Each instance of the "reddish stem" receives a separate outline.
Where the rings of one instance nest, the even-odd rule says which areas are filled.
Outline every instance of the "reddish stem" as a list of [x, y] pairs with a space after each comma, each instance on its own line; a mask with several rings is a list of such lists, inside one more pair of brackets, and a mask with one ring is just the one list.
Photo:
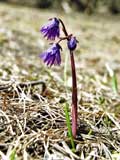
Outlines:
[[77, 130], [77, 89], [76, 74], [75, 64], [73, 52], [74, 51], [70, 51], [71, 66], [72, 74], [72, 133], [74, 138], [76, 138]]
[[65, 36], [68, 36], [68, 34], [64, 24], [62, 20], [60, 18], [59, 20], [63, 28], [63, 33], [64, 31]]
[[[77, 116], [78, 118], [77, 111], [77, 86], [76, 75], [76, 71], [74, 58], [73, 51], [70, 50], [71, 67], [72, 75], [72, 134], [74, 138], [76, 138], [77, 130]], [[70, 36], [68, 36], [68, 34], [64, 24], [62, 20], [60, 19], [59, 19], [62, 25], [63, 29], [63, 31], [66, 37], [68, 37], [67, 40], [69, 40]]]

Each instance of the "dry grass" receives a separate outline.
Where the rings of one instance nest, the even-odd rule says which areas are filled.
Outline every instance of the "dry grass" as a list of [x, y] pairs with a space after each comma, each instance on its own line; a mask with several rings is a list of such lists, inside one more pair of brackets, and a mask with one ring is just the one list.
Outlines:
[[[89, 160], [93, 159], [96, 160], [119, 160], [120, 154], [120, 102], [119, 98], [120, 78], [120, 62], [119, 58], [120, 52], [120, 37], [120, 26], [119, 17], [113, 17], [109, 15], [105, 17], [99, 15], [90, 17], [86, 15], [81, 15], [77, 13], [66, 15], [50, 11], [43, 11], [0, 4], [0, 87], [0, 156], [6, 158], [15, 153], [16, 159], [27, 160], [36, 160], [40, 159], [49, 160], [54, 159], [69, 160], [74, 159]], [[78, 122], [78, 137], [75, 141], [76, 149], [76, 153], [72, 153], [71, 149], [70, 141], [67, 135], [67, 129], [65, 121], [65, 117], [63, 109], [63, 105], [66, 101], [71, 105], [71, 74], [69, 65], [68, 63], [67, 72], [66, 83], [64, 83], [64, 51], [67, 53], [66, 46], [63, 47], [62, 57], [63, 61], [61, 67], [46, 68], [42, 63], [38, 57], [39, 53], [43, 51], [49, 44], [43, 40], [39, 32], [39, 27], [51, 17], [55, 17], [56, 15], [63, 19], [68, 26], [69, 31], [74, 31], [79, 41], [79, 44], [75, 55], [77, 72], [78, 88], [79, 119]], [[118, 81], [118, 94], [114, 93], [112, 88], [110, 70], [115, 71]], [[31, 81], [43, 81], [47, 86], [46, 90], [42, 92], [42, 84], [31, 85]], [[24, 83], [30, 85], [20, 85]]]

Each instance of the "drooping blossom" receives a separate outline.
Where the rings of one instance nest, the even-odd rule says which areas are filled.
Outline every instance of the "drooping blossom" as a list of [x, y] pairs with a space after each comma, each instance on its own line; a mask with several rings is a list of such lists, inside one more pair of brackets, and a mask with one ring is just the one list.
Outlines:
[[54, 43], [49, 49], [44, 52], [40, 54], [40, 57], [44, 62], [45, 63], [49, 66], [56, 65], [60, 65], [61, 64], [61, 60], [60, 49], [62, 49], [60, 45], [56, 43]]
[[78, 40], [77, 42], [76, 37], [73, 37], [71, 36], [67, 43], [69, 49], [73, 51], [73, 49], [74, 51], [77, 46]]
[[40, 29], [41, 32], [44, 36], [45, 37], [50, 40], [55, 40], [56, 37], [59, 37], [60, 33], [59, 24], [59, 20], [57, 18], [53, 18], [49, 20], [49, 22]]

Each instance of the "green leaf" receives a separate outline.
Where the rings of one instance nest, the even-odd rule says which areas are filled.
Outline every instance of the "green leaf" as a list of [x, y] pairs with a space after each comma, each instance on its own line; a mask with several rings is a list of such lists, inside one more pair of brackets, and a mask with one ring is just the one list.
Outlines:
[[64, 83], [67, 88], [67, 75], [68, 63], [68, 58], [69, 58], [67, 53], [66, 52], [65, 57], [64, 70]]
[[66, 120], [66, 122], [68, 130], [68, 135], [70, 139], [72, 148], [72, 151], [75, 152], [75, 148], [74, 139], [72, 134], [72, 130], [70, 120], [69, 109], [69, 105], [70, 104], [66, 103], [65, 102], [64, 109]]
[[118, 91], [118, 86], [116, 74], [114, 73], [112, 77], [112, 88], [115, 94], [116, 93], [117, 95]]
[[10, 160], [15, 160], [16, 152], [16, 150], [14, 148], [11, 152], [10, 157], [9, 156]]

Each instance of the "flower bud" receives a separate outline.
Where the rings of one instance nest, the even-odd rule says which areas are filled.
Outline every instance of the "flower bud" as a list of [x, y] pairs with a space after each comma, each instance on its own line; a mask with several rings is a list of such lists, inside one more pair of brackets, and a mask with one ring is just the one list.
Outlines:
[[76, 37], [73, 37], [71, 36], [67, 43], [69, 50], [73, 50], [71, 51], [75, 50], [76, 46], [77, 46], [77, 42], [78, 42], [76, 39]]

